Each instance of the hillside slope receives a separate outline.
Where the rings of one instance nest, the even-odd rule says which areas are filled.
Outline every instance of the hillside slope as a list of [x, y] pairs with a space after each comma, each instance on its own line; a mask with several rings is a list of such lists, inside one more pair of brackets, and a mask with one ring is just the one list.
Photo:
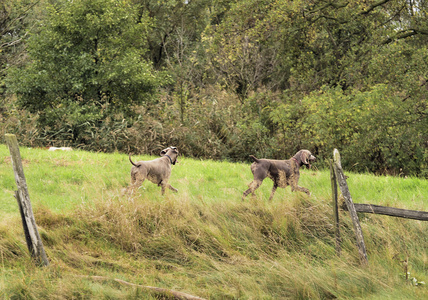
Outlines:
[[[36, 219], [50, 263], [46, 268], [35, 267], [29, 256], [12, 192], [16, 188], [6, 146], [0, 144], [0, 170], [2, 190], [0, 201], [0, 251], [1, 255], [0, 298], [33, 299], [53, 298], [60, 299], [151, 299], [158, 296], [145, 288], [122, 284], [114, 279], [145, 286], [153, 286], [182, 292], [209, 299], [356, 299], [380, 299], [391, 298], [422, 299], [428, 297], [428, 286], [419, 283], [428, 280], [428, 222], [361, 214], [360, 218], [368, 250], [369, 266], [360, 266], [351, 224], [347, 212], [341, 212], [342, 253], [340, 257], [336, 256], [328, 171], [303, 170], [300, 184], [312, 190], [312, 197], [279, 188], [272, 202], [267, 201], [272, 184], [266, 181], [254, 196], [242, 203], [241, 196], [251, 178], [248, 164], [193, 160], [181, 158], [173, 170], [171, 182], [180, 192], [161, 196], [159, 186], [145, 182], [137, 195], [122, 193], [129, 181], [130, 164], [126, 155], [82, 152], [51, 152], [41, 149], [20, 149]], [[412, 209], [425, 209], [428, 190], [426, 181], [414, 178], [405, 179], [356, 174], [348, 174], [353, 200]], [[406, 280], [405, 265], [409, 274]]]

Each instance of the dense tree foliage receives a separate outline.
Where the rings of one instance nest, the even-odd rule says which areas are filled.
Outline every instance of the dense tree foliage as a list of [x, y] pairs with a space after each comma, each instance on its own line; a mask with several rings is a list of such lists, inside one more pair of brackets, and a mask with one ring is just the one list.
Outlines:
[[33, 15], [35, 4], [30, 1], [16, 1], [0, 0], [0, 93], [5, 93], [5, 84], [4, 79], [10, 66], [17, 65], [22, 61], [22, 55], [24, 51], [23, 41], [28, 32], [28, 28], [35, 19]]
[[[47, 17], [42, 21], [42, 26], [28, 40], [28, 53], [31, 59], [24, 67], [11, 70], [10, 88], [18, 95], [21, 106], [39, 114], [39, 123], [61, 131], [67, 123], [67, 130], [75, 140], [81, 139], [81, 132], [88, 126], [105, 119], [118, 111], [130, 115], [131, 104], [141, 104], [154, 101], [153, 96], [161, 78], [151, 67], [151, 63], [143, 57], [147, 51], [146, 40], [149, 25], [148, 18], [138, 17], [132, 6], [125, 2], [99, 0], [95, 1], [81, 0], [83, 1], [63, 1], [47, 6]], [[64, 123], [57, 127], [59, 121]]]
[[[6, 68], [9, 95], [2, 111], [10, 111], [10, 107], [19, 103], [21, 110], [19, 125], [7, 127], [22, 134], [22, 138], [33, 144], [61, 143], [94, 150], [154, 151], [166, 144], [178, 145], [186, 155], [219, 159], [246, 160], [249, 154], [279, 158], [288, 157], [300, 148], [308, 148], [322, 158], [330, 158], [333, 147], [341, 150], [345, 166], [361, 171], [428, 176], [428, 120], [427, 115], [428, 63], [428, 2], [408, 0], [368, 0], [362, 1], [288, 0], [190, 0], [184, 1], [108, 0], [42, 1], [34, 6], [24, 5], [23, 1], [13, 0], [6, 10], [14, 12], [15, 17], [3, 18], [9, 33], [1, 38], [15, 40], [25, 61], [13, 68]], [[32, 127], [37, 123], [37, 133], [25, 134], [25, 126]], [[35, 19], [28, 11], [39, 11]], [[13, 18], [20, 20], [18, 28]], [[6, 55], [0, 52], [3, 63]]]

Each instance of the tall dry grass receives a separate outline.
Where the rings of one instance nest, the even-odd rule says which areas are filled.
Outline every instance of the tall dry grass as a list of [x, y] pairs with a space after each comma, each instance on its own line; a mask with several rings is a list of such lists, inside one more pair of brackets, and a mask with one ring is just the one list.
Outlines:
[[[361, 217], [368, 250], [369, 266], [360, 266], [351, 224], [347, 216], [342, 214], [342, 252], [340, 258], [336, 255], [330, 205], [296, 195], [291, 200], [271, 203], [254, 199], [247, 202], [234, 201], [219, 203], [193, 203], [183, 198], [166, 197], [163, 201], [152, 202], [149, 197], [116, 197], [103, 201], [96, 201], [93, 206], [80, 206], [73, 212], [62, 214], [54, 213], [46, 208], [37, 210], [36, 216], [51, 265], [43, 270], [32, 266], [22, 240], [15, 231], [11, 232], [2, 226], [0, 232], [3, 269], [0, 284], [3, 297], [38, 298], [55, 293], [59, 298], [99, 298], [110, 297], [119, 299], [134, 298], [136, 291], [110, 282], [96, 283], [77, 275], [100, 275], [145, 285], [165, 287], [213, 299], [284, 299], [381, 298], [399, 294], [408, 299], [421, 299], [428, 294], [425, 286], [414, 286], [405, 278], [404, 261], [409, 261], [408, 269], [418, 281], [427, 280], [427, 241], [424, 235], [428, 225], [418, 221], [400, 220], [379, 216]], [[13, 227], [17, 228], [16, 220], [11, 220]], [[153, 297], [149, 294], [143, 293], [144, 297]]]

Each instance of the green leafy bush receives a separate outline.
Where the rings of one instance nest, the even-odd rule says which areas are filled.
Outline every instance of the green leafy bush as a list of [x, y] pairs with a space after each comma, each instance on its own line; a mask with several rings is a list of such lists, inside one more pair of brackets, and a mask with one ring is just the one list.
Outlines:
[[417, 107], [412, 99], [404, 99], [391, 88], [386, 85], [379, 84], [366, 91], [351, 90], [345, 93], [339, 88], [329, 88], [325, 87], [320, 91], [311, 94], [302, 99], [302, 103], [304, 114], [299, 122], [302, 127], [302, 138], [310, 149], [317, 149], [322, 157], [328, 157], [332, 152], [333, 148], [339, 148], [344, 158], [344, 166], [359, 171], [367, 171], [381, 173], [412, 175], [426, 174], [427, 170], [426, 159], [427, 145], [422, 141], [427, 140], [426, 120], [417, 111]]

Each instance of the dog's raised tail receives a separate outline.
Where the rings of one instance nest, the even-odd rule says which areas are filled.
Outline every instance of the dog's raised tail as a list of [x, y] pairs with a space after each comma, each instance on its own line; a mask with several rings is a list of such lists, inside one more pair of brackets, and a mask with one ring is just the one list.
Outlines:
[[253, 155], [249, 155], [249, 156], [254, 162], [258, 163], [259, 161], [259, 159], [258, 159], [254, 156]]
[[131, 154], [129, 154], [129, 160], [131, 163], [133, 165], [137, 167], [139, 167], [139, 165], [135, 164], [131, 159]]

